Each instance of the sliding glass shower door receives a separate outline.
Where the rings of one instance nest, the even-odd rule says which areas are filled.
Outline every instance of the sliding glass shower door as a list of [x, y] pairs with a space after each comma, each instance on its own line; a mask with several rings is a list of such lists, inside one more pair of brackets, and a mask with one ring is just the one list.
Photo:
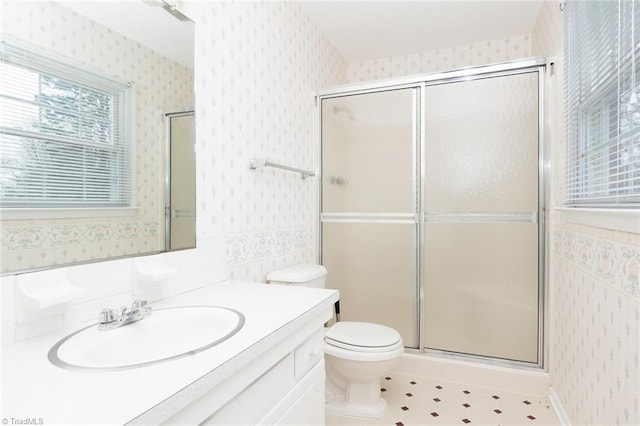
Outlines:
[[425, 216], [424, 237], [424, 312], [422, 330], [423, 348], [536, 363], [538, 359], [538, 301], [539, 239], [538, 216], [539, 205], [538, 88], [539, 72], [529, 72], [429, 86], [425, 88], [425, 181], [423, 195]]
[[399, 330], [406, 346], [426, 352], [492, 358], [512, 362], [542, 365], [542, 291], [544, 279], [544, 195], [543, 156], [540, 140], [544, 64], [532, 60], [525, 65], [505, 64], [412, 79], [357, 86], [351, 90], [321, 95], [322, 151], [321, 218], [322, 263], [328, 268], [327, 287], [340, 290], [343, 320], [376, 322]]
[[417, 89], [410, 88], [322, 99], [322, 262], [328, 270], [327, 287], [340, 290], [341, 300], [341, 316], [343, 320], [367, 321], [386, 325], [399, 330], [406, 346], [418, 348], [417, 260], [417, 225], [416, 221], [417, 195], [416, 179], [417, 167], [416, 149], [418, 136], [416, 111]]

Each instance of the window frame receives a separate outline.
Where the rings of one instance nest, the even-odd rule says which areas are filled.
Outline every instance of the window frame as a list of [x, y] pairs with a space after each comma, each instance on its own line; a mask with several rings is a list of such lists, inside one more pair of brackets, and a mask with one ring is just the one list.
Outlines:
[[[77, 85], [111, 94], [117, 101], [117, 118], [109, 121], [119, 129], [123, 146], [120, 152], [124, 155], [123, 163], [127, 169], [124, 173], [115, 172], [113, 165], [109, 169], [109, 177], [116, 175], [121, 178], [124, 186], [119, 185], [110, 189], [109, 194], [125, 189], [128, 194], [120, 203], [84, 204], [80, 202], [70, 205], [46, 201], [42, 203], [32, 202], [23, 206], [11, 205], [0, 206], [0, 216], [2, 220], [55, 219], [91, 217], [114, 217], [135, 215], [138, 209], [136, 203], [135, 108], [135, 88], [133, 84], [68, 59], [54, 52], [3, 36], [0, 40], [1, 45], [0, 54], [4, 54], [5, 49], [11, 49], [12, 53], [23, 52], [27, 55], [26, 64], [20, 64], [13, 60], [5, 61], [12, 65], [35, 72], [41, 75], [49, 75]], [[91, 147], [91, 143], [81, 144], [77, 146]], [[47, 132], [37, 132], [45, 137]], [[108, 153], [108, 148], [103, 149]]]
[[[565, 173], [565, 185], [561, 201], [561, 210], [567, 212], [571, 210], [592, 210], [610, 214], [617, 211], [638, 211], [640, 207], [640, 190], [633, 188], [633, 184], [628, 185], [632, 196], [626, 196], [620, 193], [620, 184], [626, 182], [622, 175], [620, 160], [623, 150], [620, 145], [623, 138], [632, 137], [636, 132], [632, 130], [621, 134], [621, 110], [623, 106], [624, 86], [630, 94], [628, 81], [631, 69], [631, 50], [622, 51], [620, 45], [626, 41], [621, 39], [620, 22], [615, 39], [617, 46], [617, 71], [597, 80], [589, 80], [589, 71], [584, 71], [588, 79], [582, 80], [582, 70], [589, 69], [591, 57], [582, 53], [583, 39], [572, 40], [574, 32], [584, 32], [584, 29], [577, 30], [571, 27], [572, 21], [585, 16], [586, 10], [573, 10], [574, 7], [585, 7], [577, 1], [567, 3], [569, 13], [565, 20], [565, 50], [564, 57], [567, 62], [564, 80], [566, 99], [565, 117], [567, 121], [567, 161]], [[592, 123], [591, 118], [587, 119], [588, 115], [600, 108], [599, 126], [602, 136], [598, 142], [601, 147], [594, 149], [588, 145], [593, 142], [589, 127]], [[589, 155], [598, 155], [597, 149], [602, 149], [602, 159], [593, 161]], [[612, 2], [620, 14], [620, 8], [624, 6], [619, 2]], [[577, 81], [573, 78], [575, 72], [572, 67], [579, 69]], [[640, 168], [631, 168], [630, 172], [635, 174], [640, 172]], [[611, 104], [615, 104], [615, 116], [612, 115]], [[581, 47], [572, 49], [572, 43]], [[580, 217], [593, 217], [592, 213]], [[635, 232], [639, 231], [639, 226], [635, 226]], [[637, 83], [636, 92], [640, 94]]]

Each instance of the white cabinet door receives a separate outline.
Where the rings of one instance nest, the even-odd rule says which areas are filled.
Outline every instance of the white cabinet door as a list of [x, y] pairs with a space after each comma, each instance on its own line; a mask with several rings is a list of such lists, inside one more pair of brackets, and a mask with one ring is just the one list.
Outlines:
[[323, 426], [325, 422], [324, 413], [324, 391], [325, 377], [324, 360], [321, 360], [297, 383], [285, 398], [266, 416], [262, 420], [259, 424], [268, 425], [312, 425]]
[[232, 400], [205, 421], [201, 425], [245, 425], [258, 423], [265, 412], [270, 412], [270, 408], [281, 403], [283, 397], [287, 396], [294, 384], [293, 371], [293, 355], [290, 353], [275, 366], [255, 381]]

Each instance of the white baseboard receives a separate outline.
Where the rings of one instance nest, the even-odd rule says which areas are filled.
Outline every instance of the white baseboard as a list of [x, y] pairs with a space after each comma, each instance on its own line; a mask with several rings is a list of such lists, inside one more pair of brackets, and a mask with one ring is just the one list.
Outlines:
[[571, 421], [556, 392], [551, 386], [549, 374], [541, 370], [512, 368], [476, 363], [460, 360], [439, 358], [423, 354], [404, 353], [399, 363], [393, 371], [398, 373], [446, 381], [498, 389], [518, 393], [530, 394], [548, 398], [559, 421], [562, 426], [571, 426]]
[[465, 361], [439, 358], [423, 354], [404, 353], [394, 371], [402, 374], [413, 375], [452, 382], [463, 383], [476, 386], [494, 388], [517, 393], [522, 393], [546, 397], [549, 393], [550, 385], [549, 374], [542, 370], [511, 368], [477, 363]]
[[549, 391], [549, 399], [556, 415], [559, 420], [561, 425], [566, 426], [571, 426], [571, 422], [570, 419], [553, 387], [551, 387]]

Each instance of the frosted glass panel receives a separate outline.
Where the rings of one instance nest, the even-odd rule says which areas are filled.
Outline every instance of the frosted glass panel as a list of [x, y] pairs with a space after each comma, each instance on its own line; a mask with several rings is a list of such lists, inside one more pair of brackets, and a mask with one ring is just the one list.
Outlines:
[[425, 311], [423, 330], [424, 344], [427, 348], [537, 363], [538, 301], [537, 224], [513, 224], [427, 224], [425, 234], [425, 272], [428, 276], [424, 295]]
[[174, 250], [196, 247], [195, 211], [196, 207], [195, 202], [195, 151], [194, 146], [195, 134], [194, 115], [181, 116], [171, 117], [170, 132], [170, 138], [171, 162], [170, 166], [171, 180], [170, 208], [171, 212], [170, 222], [170, 247], [166, 247], [167, 250]]
[[[322, 262], [328, 270], [327, 287], [340, 290], [342, 320], [373, 322], [393, 327], [402, 335], [405, 346], [418, 348], [418, 331], [416, 261], [416, 226], [414, 219], [417, 203], [416, 174], [417, 118], [415, 97], [416, 89], [402, 89], [326, 99], [322, 100]], [[388, 223], [406, 220], [410, 223]]]
[[327, 99], [322, 100], [322, 162], [323, 190], [322, 199], [324, 212], [347, 212], [402, 213], [414, 211], [416, 197], [413, 183], [414, 169], [414, 135], [415, 117], [413, 95], [414, 89], [397, 90]]
[[532, 223], [538, 210], [538, 72], [444, 84], [426, 88], [425, 96], [426, 168], [424, 196], [427, 216], [425, 227], [423, 346], [433, 349], [536, 363], [538, 356], [538, 223]]
[[538, 207], [537, 191], [538, 177], [538, 72], [427, 87], [425, 92], [426, 108], [426, 176], [425, 201], [427, 212], [460, 211], [536, 211]]
[[323, 265], [328, 268], [327, 287], [340, 290], [341, 319], [347, 321], [362, 321], [382, 324], [396, 329], [402, 336], [405, 346], [418, 347], [417, 336], [415, 241], [416, 230], [415, 225], [406, 224], [323, 223]]

